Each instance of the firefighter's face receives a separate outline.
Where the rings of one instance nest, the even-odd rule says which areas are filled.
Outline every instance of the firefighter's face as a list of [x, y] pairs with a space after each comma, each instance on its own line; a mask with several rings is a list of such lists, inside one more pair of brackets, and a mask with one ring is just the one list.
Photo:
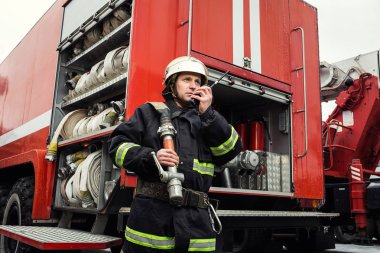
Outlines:
[[175, 89], [174, 93], [177, 98], [178, 99], [185, 103], [189, 103], [191, 100], [191, 96], [201, 85], [201, 75], [199, 74], [194, 73], [190, 72], [184, 72], [180, 74], [179, 75], [175, 83], [174, 88]]

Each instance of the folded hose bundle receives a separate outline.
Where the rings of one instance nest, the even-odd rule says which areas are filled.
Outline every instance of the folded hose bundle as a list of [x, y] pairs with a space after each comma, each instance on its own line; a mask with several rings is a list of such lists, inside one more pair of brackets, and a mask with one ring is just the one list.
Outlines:
[[131, 17], [130, 13], [125, 8], [121, 7], [120, 7], [113, 12], [111, 17], [107, 18], [103, 21], [103, 28], [102, 35], [104, 36], [110, 33], [111, 32]]
[[72, 52], [73, 50], [73, 55], [76, 56], [83, 52], [83, 41], [79, 40], [81, 41], [76, 42], [73, 46]]
[[102, 75], [106, 77], [108, 81], [109, 80], [112, 79], [118, 75], [119, 75], [127, 71], [128, 66], [129, 48], [127, 47], [119, 47], [109, 52], [106, 56], [104, 60], [104, 65]]
[[113, 108], [108, 108], [96, 115], [89, 117], [86, 116], [88, 115], [83, 116], [82, 118], [78, 120], [74, 127], [70, 128], [72, 129], [72, 137], [77, 137], [87, 133], [92, 133], [90, 132], [98, 131], [105, 128], [113, 126], [115, 123], [117, 118], [117, 114]]
[[88, 132], [100, 131], [99, 130], [112, 126], [114, 124], [116, 120], [116, 113], [114, 109], [112, 108], [108, 108], [106, 109], [100, 113], [94, 116], [92, 120], [88, 122], [87, 129]]
[[90, 187], [93, 191], [95, 188], [95, 186], [88, 187], [89, 177], [92, 177], [88, 174], [92, 171], [92, 173], [97, 170], [96, 167], [100, 167], [101, 155], [101, 149], [88, 155], [86, 159], [79, 165], [73, 177], [73, 182], [72, 186], [73, 191], [73, 195], [76, 199], [81, 201], [83, 208], [94, 206], [94, 199], [93, 199], [89, 189]]
[[68, 101], [73, 98], [81, 94], [85, 93], [102, 84], [126, 72], [128, 68], [129, 52], [129, 47], [122, 46], [111, 51], [107, 53], [105, 59], [97, 63], [91, 67], [91, 70], [81, 75], [77, 75], [71, 79], [66, 81], [66, 86], [69, 90], [68, 95], [63, 98], [64, 101]]
[[87, 133], [87, 125], [88, 123], [91, 119], [91, 117], [86, 117], [80, 121], [80, 123], [78, 122], [77, 126], [78, 124], [77, 132], [74, 131], [73, 134], [75, 136], [79, 136], [83, 135]]
[[100, 28], [99, 27], [95, 27], [92, 29], [84, 35], [83, 44], [83, 48], [86, 49], [90, 47], [94, 44], [101, 39], [101, 34], [102, 32]]
[[104, 59], [93, 66], [92, 67], [90, 71], [92, 75], [96, 76], [97, 81], [98, 79], [98, 84], [105, 83], [107, 80], [106, 76], [103, 75]]
[[90, 70], [88, 73], [88, 75], [86, 81], [86, 89], [89, 90], [90, 90], [102, 83], [98, 78], [98, 77], [97, 73]]
[[93, 163], [90, 165], [88, 173], [87, 182], [87, 187], [96, 205], [98, 204], [99, 190], [100, 175], [101, 169], [101, 157], [96, 158], [98, 159], [94, 159]]
[[66, 205], [77, 207], [80, 207], [81, 205], [81, 201], [75, 198], [73, 194], [73, 178], [74, 174], [70, 176], [62, 181], [60, 189], [61, 195]]
[[61, 133], [62, 138], [65, 140], [74, 137], [73, 135], [74, 129], [78, 122], [85, 118], [87, 115], [87, 110], [83, 109], [79, 109], [72, 112], [71, 114], [67, 119], [63, 126]]
[[[77, 110], [67, 114], [61, 121], [57, 127], [51, 140], [48, 146], [46, 157], [44, 158], [50, 161], [54, 161], [56, 158], [57, 151], [58, 145], [58, 139], [61, 134], [61, 132], [65, 125], [68, 119], [73, 115], [77, 113], [82, 114], [86, 114], [86, 110]], [[68, 136], [66, 131], [65, 129], [65, 137], [67, 137]], [[68, 131], [70, 131], [71, 130], [66, 130]]]
[[76, 75], [70, 79], [65, 82], [65, 87], [70, 90], [74, 90], [77, 84], [80, 79], [81, 75], [79, 74]]
[[78, 81], [74, 90], [75, 92], [74, 96], [75, 95], [81, 94], [89, 90], [87, 86], [88, 85], [88, 81], [87, 81], [89, 74], [89, 72], [87, 72], [83, 74]]

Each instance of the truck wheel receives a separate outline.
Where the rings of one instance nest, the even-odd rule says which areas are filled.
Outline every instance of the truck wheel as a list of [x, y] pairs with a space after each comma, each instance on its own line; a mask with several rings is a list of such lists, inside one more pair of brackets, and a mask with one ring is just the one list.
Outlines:
[[6, 185], [0, 185], [0, 221], [2, 221], [3, 217], [4, 210], [5, 206], [8, 196], [9, 190], [10, 190], [8, 186]]
[[243, 230], [244, 238], [242, 242], [238, 245], [234, 245], [232, 253], [256, 252], [259, 248], [261, 253], [276, 253], [282, 251], [282, 246], [279, 242], [275, 241], [271, 241], [271, 233], [263, 229], [249, 229], [247, 230]]
[[369, 239], [373, 240], [372, 239], [373, 237], [377, 238], [378, 237], [377, 232], [376, 217], [367, 217], [367, 232]]
[[351, 228], [351, 226], [337, 226], [334, 229], [335, 236], [337, 241], [341, 243], [346, 244], [352, 243], [355, 238], [356, 232], [354, 226], [352, 226], [354, 228]]
[[[32, 217], [31, 219], [32, 212], [34, 189], [34, 177], [26, 177], [18, 180], [13, 186], [11, 190], [5, 207], [4, 212], [2, 223], [4, 225], [32, 225]], [[3, 236], [1, 235], [0, 248], [4, 249], [3, 253], [25, 253], [30, 251], [31, 247], [22, 243]]]
[[111, 247], [111, 252], [114, 253], [120, 253], [122, 249], [122, 245], [119, 246]]

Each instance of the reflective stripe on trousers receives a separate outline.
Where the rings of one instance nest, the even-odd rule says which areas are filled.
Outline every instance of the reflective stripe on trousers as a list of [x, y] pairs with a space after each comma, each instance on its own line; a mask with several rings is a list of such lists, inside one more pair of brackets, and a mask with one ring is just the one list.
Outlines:
[[[137, 244], [141, 246], [164, 250], [169, 250], [174, 249], [175, 245], [175, 237], [159, 236], [141, 232], [132, 229], [127, 226], [126, 228], [125, 235], [126, 240], [132, 243]], [[215, 237], [210, 239], [190, 239], [190, 242], [188, 252], [196, 252], [198, 251], [203, 252], [211, 252], [215, 251], [216, 245], [216, 241]]]

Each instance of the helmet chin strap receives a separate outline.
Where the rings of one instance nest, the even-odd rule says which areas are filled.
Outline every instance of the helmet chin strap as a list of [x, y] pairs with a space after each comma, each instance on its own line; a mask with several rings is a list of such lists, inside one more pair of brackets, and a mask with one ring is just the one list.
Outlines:
[[170, 87], [172, 95], [175, 101], [179, 106], [180, 107], [184, 109], [192, 107], [192, 104], [189, 102], [184, 101], [178, 97], [178, 94], [174, 84], [173, 83]]

